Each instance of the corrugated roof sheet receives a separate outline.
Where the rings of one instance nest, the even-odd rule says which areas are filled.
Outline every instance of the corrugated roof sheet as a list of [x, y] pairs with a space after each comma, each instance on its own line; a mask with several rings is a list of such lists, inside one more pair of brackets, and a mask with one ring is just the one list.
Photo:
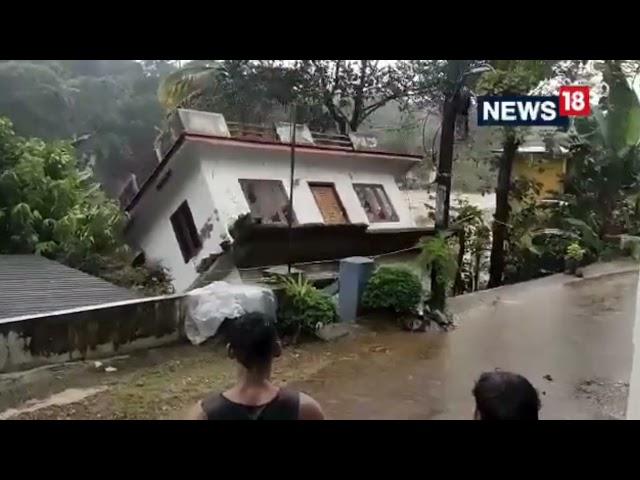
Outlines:
[[106, 281], [37, 255], [0, 255], [0, 319], [11, 317], [27, 315], [135, 299], [142, 297], [135, 292], [113, 285]]

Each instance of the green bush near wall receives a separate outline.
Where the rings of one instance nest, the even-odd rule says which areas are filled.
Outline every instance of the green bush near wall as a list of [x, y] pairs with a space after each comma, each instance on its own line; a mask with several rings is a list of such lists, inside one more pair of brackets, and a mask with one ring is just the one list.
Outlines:
[[331, 298], [320, 291], [308, 281], [297, 275], [291, 276], [282, 276], [277, 283], [284, 290], [278, 309], [278, 328], [281, 335], [296, 335], [300, 333], [312, 335], [323, 326], [337, 321], [337, 314], [336, 307]]
[[422, 287], [419, 276], [407, 268], [400, 267], [382, 266], [372, 276], [367, 284], [362, 300], [362, 303], [365, 308], [388, 310], [397, 313], [410, 313], [417, 307], [421, 299], [422, 291]]

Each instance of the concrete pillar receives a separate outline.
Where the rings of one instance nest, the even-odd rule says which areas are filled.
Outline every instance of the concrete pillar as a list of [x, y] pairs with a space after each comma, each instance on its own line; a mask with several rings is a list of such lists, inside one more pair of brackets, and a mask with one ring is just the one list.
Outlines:
[[339, 268], [339, 296], [338, 313], [342, 322], [354, 322], [357, 317], [359, 304], [366, 285], [374, 270], [375, 265], [372, 259], [365, 257], [350, 257], [341, 260]]

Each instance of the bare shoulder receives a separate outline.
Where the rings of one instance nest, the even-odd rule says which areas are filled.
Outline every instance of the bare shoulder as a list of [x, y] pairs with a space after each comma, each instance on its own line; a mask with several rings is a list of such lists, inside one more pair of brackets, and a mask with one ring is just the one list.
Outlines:
[[207, 420], [206, 415], [202, 407], [201, 401], [199, 401], [191, 407], [186, 413], [184, 419], [187, 420]]
[[299, 416], [300, 420], [324, 420], [325, 418], [324, 412], [318, 402], [310, 396], [304, 393], [300, 392], [300, 414]]

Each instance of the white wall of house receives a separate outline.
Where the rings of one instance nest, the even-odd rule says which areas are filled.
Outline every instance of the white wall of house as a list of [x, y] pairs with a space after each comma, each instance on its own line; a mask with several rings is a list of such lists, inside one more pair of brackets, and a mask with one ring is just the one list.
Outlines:
[[[158, 261], [169, 270], [173, 278], [174, 289], [179, 292], [188, 288], [198, 275], [196, 269], [199, 263], [210, 254], [220, 252], [221, 233], [220, 224], [216, 217], [214, 201], [200, 161], [193, 154], [193, 149], [185, 145], [170, 161], [152, 187], [147, 190], [134, 210], [134, 221], [127, 235], [129, 241], [143, 250], [148, 261]], [[209, 221], [214, 228], [209, 237], [202, 237], [202, 248], [195, 257], [185, 262], [171, 223], [170, 217], [185, 199], [188, 202], [196, 228], [200, 232]], [[155, 185], [170, 168], [173, 174], [160, 191], [156, 190]]]
[[[298, 150], [296, 154], [296, 166], [294, 188], [294, 212], [299, 223], [323, 223], [323, 219], [309, 186], [308, 182], [333, 183], [350, 222], [368, 224], [371, 230], [389, 228], [410, 228], [416, 226], [407, 204], [394, 179], [394, 175], [402, 168], [394, 161], [386, 158], [357, 157], [344, 154], [308, 152]], [[289, 193], [290, 169], [290, 152], [261, 146], [213, 146], [202, 143], [198, 148], [200, 157], [214, 196], [221, 219], [230, 224], [240, 215], [249, 212], [249, 207], [238, 179], [265, 179], [281, 181], [288, 196]], [[370, 223], [353, 187], [353, 183], [382, 184], [398, 216], [398, 222], [380, 222]]]
[[[204, 140], [188, 140], [173, 156], [160, 174], [149, 187], [131, 213], [133, 221], [127, 235], [129, 242], [143, 250], [148, 260], [161, 262], [171, 273], [176, 291], [183, 291], [197, 278], [197, 265], [210, 254], [221, 252], [220, 242], [229, 238], [228, 229], [238, 216], [251, 211], [238, 179], [263, 179], [280, 180], [287, 195], [289, 194], [290, 150], [257, 144], [214, 145]], [[404, 197], [395, 183], [394, 176], [405, 169], [400, 161], [384, 158], [366, 157], [333, 152], [325, 153], [303, 151], [299, 149], [296, 155], [296, 169], [294, 191], [294, 210], [298, 223], [323, 223], [323, 218], [307, 182], [333, 183], [350, 223], [370, 223], [353, 187], [353, 183], [382, 184], [398, 217], [398, 222], [371, 223], [369, 229], [402, 228], [416, 227]], [[202, 238], [202, 248], [194, 258], [185, 263], [169, 218], [186, 199], [188, 203], [198, 232], [211, 223], [212, 231], [206, 238]], [[155, 189], [158, 183], [169, 169], [172, 175], [160, 190]]]

